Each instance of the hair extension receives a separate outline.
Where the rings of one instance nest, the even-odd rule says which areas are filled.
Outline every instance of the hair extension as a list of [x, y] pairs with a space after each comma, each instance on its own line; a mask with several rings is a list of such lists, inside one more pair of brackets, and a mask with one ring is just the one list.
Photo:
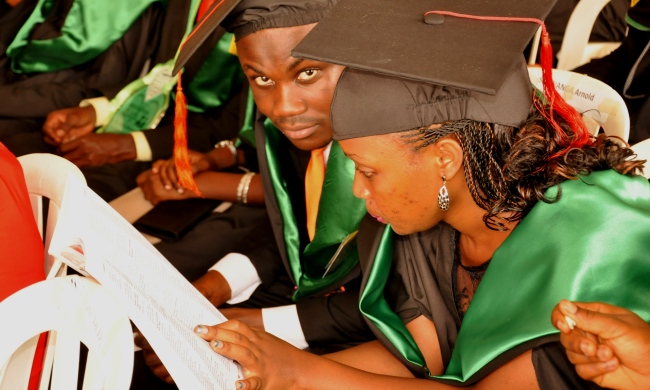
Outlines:
[[[427, 126], [407, 132], [401, 136], [407, 144], [412, 144], [413, 151], [418, 151], [437, 142], [440, 138], [453, 134], [457, 137], [463, 152], [463, 165], [465, 177], [470, 193], [477, 205], [487, 211], [483, 219], [487, 227], [494, 230], [506, 230], [505, 223], [520, 221], [538, 201], [555, 202], [561, 195], [561, 188], [556, 199], [549, 199], [544, 194], [547, 189], [564, 181], [596, 171], [613, 169], [622, 174], [631, 175], [639, 174], [645, 161], [633, 160], [634, 153], [631, 149], [622, 147], [602, 133], [589, 144], [560, 153], [566, 146], [567, 140], [559, 137], [555, 128], [548, 120], [548, 107], [537, 102], [532, 109], [527, 121], [519, 128], [469, 120], [450, 121], [438, 126]], [[562, 128], [570, 143], [576, 135], [565, 121], [557, 117], [556, 121]]]

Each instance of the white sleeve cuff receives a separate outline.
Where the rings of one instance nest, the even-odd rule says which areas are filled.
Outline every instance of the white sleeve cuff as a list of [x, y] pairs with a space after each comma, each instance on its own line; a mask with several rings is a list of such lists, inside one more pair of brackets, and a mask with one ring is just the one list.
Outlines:
[[111, 109], [110, 101], [105, 97], [98, 97], [96, 98], [85, 99], [80, 102], [79, 106], [82, 107], [92, 106], [95, 109], [96, 117], [95, 127], [99, 127], [105, 125], [108, 119]]
[[136, 152], [136, 161], [152, 161], [152, 152], [150, 146], [146, 137], [141, 131], [135, 131], [130, 133], [133, 138], [135, 144]]
[[262, 309], [262, 317], [265, 331], [268, 332], [300, 349], [304, 349], [309, 347], [302, 330], [297, 312], [296, 305], [282, 306]]
[[225, 278], [231, 289], [231, 298], [226, 302], [229, 304], [236, 304], [248, 300], [256, 288], [262, 283], [256, 269], [248, 257], [238, 253], [229, 253], [221, 259], [213, 266], [208, 270], [214, 270], [219, 272]]

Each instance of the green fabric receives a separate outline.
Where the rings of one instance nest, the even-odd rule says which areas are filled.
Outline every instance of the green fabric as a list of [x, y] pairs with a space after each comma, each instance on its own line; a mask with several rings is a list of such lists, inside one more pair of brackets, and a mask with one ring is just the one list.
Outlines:
[[[144, 77], [134, 81], [121, 90], [111, 102], [111, 111], [106, 125], [97, 130], [98, 133], [106, 132], [111, 133], [126, 134], [137, 131], [155, 128], [165, 114], [169, 105], [170, 95], [177, 82], [177, 76], [171, 76], [175, 58], [165, 63], [158, 64]], [[188, 104], [188, 110], [201, 113], [208, 109], [221, 106], [230, 98], [235, 85], [242, 85], [243, 75], [237, 57], [228, 52], [233, 38], [231, 33], [225, 33], [197, 73], [185, 88], [185, 93]], [[186, 36], [192, 29], [201, 0], [192, 0], [186, 31]], [[248, 128], [252, 129], [254, 107], [247, 107], [245, 123], [241, 131], [245, 133]]]
[[128, 134], [132, 132], [155, 128], [165, 114], [169, 104], [170, 93], [176, 84], [177, 78], [170, 75], [175, 60], [171, 60], [166, 63], [156, 65], [147, 75], [132, 82], [120, 91], [110, 103], [111, 107], [107, 123], [95, 131], [98, 133], [105, 133]]
[[233, 85], [241, 85], [244, 77], [238, 57], [229, 51], [233, 38], [233, 34], [229, 33], [225, 33], [211, 52], [189, 84], [185, 86], [184, 92], [187, 99], [187, 105], [188, 111], [201, 113], [212, 108], [219, 107], [229, 100], [233, 89]]
[[[561, 199], [555, 203], [539, 202], [519, 224], [497, 250], [464, 318], [450, 362], [444, 375], [439, 378], [464, 382], [494, 358], [520, 344], [541, 337], [558, 333], [549, 320], [552, 309], [562, 298], [579, 301], [603, 301], [631, 309], [650, 322], [650, 283], [650, 185], [644, 177], [627, 177], [610, 170], [597, 172], [561, 184]], [[547, 190], [547, 196], [554, 197], [559, 192], [557, 186]]]
[[268, 118], [264, 123], [266, 143], [265, 148], [272, 185], [281, 215], [287, 258], [296, 288], [292, 299], [298, 300], [313, 294], [325, 291], [353, 269], [359, 263], [355, 240], [352, 247], [345, 251], [326, 276], [323, 275], [329, 261], [336, 252], [341, 242], [350, 234], [357, 231], [360, 221], [366, 213], [365, 202], [353, 196], [352, 187], [355, 172], [354, 163], [345, 156], [336, 141], [332, 143], [326, 169], [325, 180], [320, 200], [314, 240], [300, 253], [300, 241], [298, 229], [286, 183], [283, 178], [277, 153], [284, 153], [280, 148], [280, 133]]
[[650, 26], [646, 26], [634, 20], [628, 15], [626, 15], [625, 19], [628, 25], [629, 25], [638, 30], [643, 31], [650, 31]]
[[66, 18], [61, 30], [61, 36], [52, 39], [42, 40], [29, 40], [34, 28], [45, 20], [52, 11], [55, 0], [40, 0], [33, 12], [19, 31], [13, 41], [6, 50], [7, 55], [11, 60], [12, 70], [17, 73], [35, 73], [52, 72], [71, 68], [85, 63], [95, 58], [107, 49], [116, 41], [123, 36], [137, 18], [154, 2], [164, 0], [75, 0]]
[[390, 273], [394, 249], [393, 240], [393, 233], [391, 227], [387, 225], [382, 235], [375, 261], [370, 271], [366, 286], [360, 296], [359, 306], [362, 314], [372, 321], [377, 327], [393, 344], [396, 348], [408, 361], [421, 367], [425, 367], [425, 361], [416, 343], [399, 316], [392, 311], [384, 297], [384, 289]]
[[243, 140], [247, 141], [249, 145], [255, 147], [256, 143], [254, 129], [254, 123], [256, 106], [252, 92], [249, 87], [247, 94], [247, 103], [244, 121], [243, 125], [239, 132], [238, 137], [236, 141], [236, 145], [238, 148], [241, 144], [242, 139]]

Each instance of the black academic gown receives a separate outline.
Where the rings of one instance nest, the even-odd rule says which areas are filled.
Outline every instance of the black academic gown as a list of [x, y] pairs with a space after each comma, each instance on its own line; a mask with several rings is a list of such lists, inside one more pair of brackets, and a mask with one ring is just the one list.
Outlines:
[[[282, 298], [285, 304], [292, 304], [291, 297], [295, 284], [292, 278], [286, 252], [280, 212], [271, 183], [265, 150], [264, 117], [258, 115], [255, 128], [258, 157], [269, 219], [268, 224], [259, 225], [239, 252], [249, 257], [256, 269], [262, 281], [261, 292], [273, 299]], [[302, 329], [310, 347], [319, 347], [335, 344], [348, 344], [366, 341], [373, 338], [358, 309], [359, 267], [331, 287], [333, 291], [344, 285], [346, 292], [314, 296], [295, 302]], [[309, 241], [306, 226], [306, 212], [304, 188], [304, 179], [311, 152], [301, 151], [282, 136], [281, 141], [283, 153], [278, 153], [282, 170], [282, 177], [286, 181], [298, 227], [302, 253]], [[254, 294], [253, 299], [262, 299]]]
[[[454, 300], [452, 277], [454, 270], [455, 230], [445, 223], [441, 223], [430, 230], [406, 236], [397, 236], [395, 240], [393, 269], [385, 290], [385, 297], [391, 308], [406, 323], [422, 315], [435, 323], [442, 357], [445, 368], [449, 364], [461, 323]], [[568, 360], [564, 349], [558, 341], [559, 336], [555, 335], [526, 343], [501, 356], [494, 360], [472, 378], [474, 383], [508, 361], [526, 351], [532, 349], [532, 359], [540, 389], [600, 389], [593, 382], [585, 381], [577, 376], [574, 366]], [[359, 253], [363, 276], [361, 288], [365, 288], [370, 270], [373, 264], [384, 226], [368, 215], [361, 223], [358, 238]], [[421, 368], [410, 363], [400, 354], [386, 337], [369, 319], [368, 324], [379, 340], [419, 378], [425, 377]]]
[[[16, 132], [16, 128], [22, 131], [40, 131], [44, 119], [51, 111], [78, 105], [81, 100], [103, 95], [103, 89], [113, 89], [117, 86], [124, 86], [138, 77], [146, 62], [153, 54], [157, 40], [157, 32], [165, 11], [161, 3], [155, 3], [145, 10], [124, 35], [102, 54], [84, 65], [55, 72], [32, 74], [17, 74], [13, 72], [3, 49], [0, 59], [0, 98], [3, 103], [0, 107], [0, 138], [4, 141]], [[30, 39], [46, 39], [58, 36], [60, 32], [60, 20], [64, 20], [64, 14], [50, 17], [34, 29]], [[60, 0], [54, 9], [65, 13], [70, 7], [63, 3], [71, 3], [71, 0]], [[19, 122], [17, 127], [11, 127], [12, 121]], [[24, 124], [30, 122], [31, 128]]]

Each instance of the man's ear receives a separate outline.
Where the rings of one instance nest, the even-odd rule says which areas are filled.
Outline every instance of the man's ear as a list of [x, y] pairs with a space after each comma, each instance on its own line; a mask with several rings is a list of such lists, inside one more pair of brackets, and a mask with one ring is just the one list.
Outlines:
[[461, 146], [457, 139], [453, 134], [440, 139], [435, 145], [434, 151], [436, 154], [436, 161], [440, 170], [441, 176], [445, 176], [446, 180], [450, 180], [460, 172], [462, 171], [463, 163], [463, 151]]

